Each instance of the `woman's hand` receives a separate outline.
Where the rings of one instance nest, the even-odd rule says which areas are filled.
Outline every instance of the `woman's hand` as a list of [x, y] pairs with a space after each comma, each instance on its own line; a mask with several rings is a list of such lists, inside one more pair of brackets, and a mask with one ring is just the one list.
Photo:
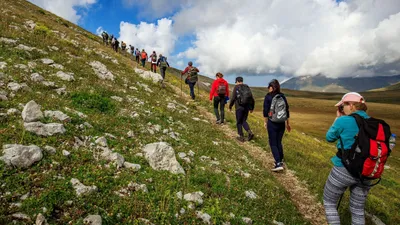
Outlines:
[[291, 127], [288, 123], [286, 127], [288, 132], [292, 131], [291, 130]]
[[342, 113], [339, 109], [336, 111], [336, 117], [344, 116], [345, 115], [343, 111]]

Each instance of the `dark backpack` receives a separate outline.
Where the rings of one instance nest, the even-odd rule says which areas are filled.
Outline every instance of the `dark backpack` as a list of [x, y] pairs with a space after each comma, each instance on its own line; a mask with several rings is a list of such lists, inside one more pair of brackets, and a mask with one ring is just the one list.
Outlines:
[[218, 84], [217, 90], [217, 94], [219, 95], [223, 95], [225, 96], [227, 92], [227, 89], [225, 83], [221, 82]]
[[197, 68], [195, 67], [191, 67], [188, 72], [189, 76], [189, 78], [188, 78], [191, 83], [194, 83], [198, 81], [198, 75]]
[[287, 110], [287, 106], [285, 101], [283, 97], [285, 95], [281, 94], [276, 94], [273, 98], [271, 104], [270, 110], [268, 115], [270, 120], [273, 122], [279, 123], [283, 123], [288, 119]]
[[380, 179], [371, 186], [375, 185], [379, 183], [384, 169], [384, 166], [391, 151], [389, 147], [389, 139], [391, 135], [390, 126], [383, 120], [372, 118], [365, 119], [356, 114], [351, 114], [350, 116], [354, 117], [359, 128], [359, 132], [355, 137], [355, 141], [350, 150], [343, 150], [343, 143], [340, 138], [341, 148], [338, 152], [337, 155], [341, 160], [343, 164], [350, 174], [352, 174], [355, 178], [359, 178], [362, 182], [365, 180]]
[[157, 55], [153, 54], [152, 57], [152, 62], [156, 62], [157, 60]]
[[251, 90], [249, 86], [247, 85], [238, 85], [237, 90], [237, 98], [239, 105], [244, 106], [250, 104], [253, 100], [253, 98]]
[[166, 59], [163, 55], [160, 59], [160, 67], [164, 67], [162, 68], [167, 67], [167, 64]]

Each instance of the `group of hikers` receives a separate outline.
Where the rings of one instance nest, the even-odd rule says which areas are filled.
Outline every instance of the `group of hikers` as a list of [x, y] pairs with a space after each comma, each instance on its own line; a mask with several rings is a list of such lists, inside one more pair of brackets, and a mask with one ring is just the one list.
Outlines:
[[[169, 68], [169, 64], [166, 57], [161, 54], [157, 55], [155, 51], [149, 56], [148, 55], [144, 48], [140, 52], [139, 48], [134, 49], [136, 48], [133, 46], [129, 45], [129, 52], [133, 57], [135, 60], [137, 64], [141, 64], [143, 68], [144, 66], [145, 68], [146, 61], [150, 60], [151, 66], [150, 64], [151, 72], [157, 73], [157, 67], [161, 68], [160, 69], [160, 73], [162, 77], [163, 78], [161, 83], [163, 88], [164, 87], [165, 87], [164, 81], [165, 77], [165, 73], [168, 66]], [[101, 35], [103, 40], [104, 45], [110, 45], [112, 49], [116, 52], [118, 52], [119, 48], [119, 42], [115, 36], [114, 35], [110, 35], [105, 31], [103, 31]], [[127, 49], [126, 43], [122, 41], [121, 43], [121, 47], [122, 53], [126, 53]]]
[[[337, 154], [331, 158], [333, 166], [324, 187], [323, 200], [327, 220], [329, 224], [340, 224], [338, 208], [342, 196], [346, 189], [350, 189], [350, 208], [352, 224], [360, 225], [365, 224], [365, 204], [369, 190], [374, 185], [371, 180], [380, 178], [386, 161], [395, 143], [388, 142], [396, 137], [390, 133], [390, 127], [382, 120], [372, 118], [368, 116], [365, 98], [356, 92], [348, 92], [336, 105], [336, 118], [326, 134], [326, 141], [331, 142], [337, 142]], [[255, 100], [249, 86], [243, 83], [243, 77], [236, 77], [234, 88], [230, 94], [229, 85], [222, 73], [218, 71], [211, 86], [209, 100], [212, 101], [217, 125], [225, 124], [225, 105], [229, 102], [229, 111], [235, 106], [237, 137], [238, 142], [251, 141], [255, 136], [247, 121], [249, 113], [252, 113], [255, 107]], [[284, 170], [284, 154], [282, 142], [285, 131], [291, 132], [291, 127], [289, 122], [290, 114], [288, 101], [281, 91], [279, 80], [273, 79], [268, 84], [268, 92], [264, 98], [263, 107], [264, 126], [268, 134], [270, 149], [275, 162], [272, 171], [277, 172]], [[155, 50], [149, 57], [144, 49], [140, 51], [131, 46], [131, 53], [135, 58], [138, 65], [140, 60], [143, 67], [150, 56], [151, 62], [151, 71], [156, 72], [158, 66], [164, 80], [165, 72], [169, 65], [166, 58], [160, 54], [158, 58]], [[195, 86], [198, 81], [199, 69], [189, 62], [187, 67], [181, 73], [181, 79], [185, 75], [185, 83], [189, 86], [191, 99], [195, 99]], [[118, 42], [114, 36], [114, 45]], [[108, 37], [102, 39], [107, 43]], [[243, 129], [247, 132], [246, 138]]]

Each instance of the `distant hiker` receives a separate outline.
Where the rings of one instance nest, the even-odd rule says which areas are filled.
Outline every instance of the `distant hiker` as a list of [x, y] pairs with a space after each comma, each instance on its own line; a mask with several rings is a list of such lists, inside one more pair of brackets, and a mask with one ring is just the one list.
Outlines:
[[140, 55], [141, 54], [138, 48], [136, 48], [135, 53], [136, 58], [135, 56], [136, 60], [136, 61], [139, 65]]
[[162, 75], [163, 80], [161, 81], [162, 83], [163, 88], [164, 86], [165, 73], [167, 68], [168, 66], [169, 68], [169, 63], [167, 62], [167, 58], [161, 54], [160, 53], [159, 58], [157, 62], [157, 66], [160, 67], [161, 77]]
[[157, 61], [157, 55], [155, 51], [152, 51], [154, 52], [150, 55], [151, 61], [151, 71], [155, 73], [156, 73]]
[[264, 101], [263, 109], [264, 121], [264, 127], [267, 129], [270, 147], [275, 161], [275, 167], [271, 170], [276, 172], [283, 170], [283, 160], [284, 156], [282, 144], [282, 140], [286, 127], [289, 133], [291, 129], [289, 122], [289, 106], [287, 102], [286, 97], [280, 91], [280, 86], [279, 82], [275, 78], [268, 84], [268, 89], [269, 93], [265, 96]]
[[103, 44], [107, 45], [108, 43], [108, 39], [109, 37], [107, 32], [103, 31], [101, 35], [103, 40]]
[[252, 94], [251, 90], [249, 86], [243, 83], [243, 77], [236, 77], [235, 82], [235, 86], [232, 92], [231, 97], [229, 108], [230, 112], [235, 104], [236, 114], [236, 122], [238, 134], [237, 141], [244, 142], [245, 140], [243, 132], [243, 127], [247, 131], [248, 135], [247, 141], [253, 140], [254, 135], [249, 126], [247, 120], [249, 112], [252, 113], [255, 106], [255, 101]]
[[[216, 114], [216, 123], [219, 124], [223, 124], [225, 116], [224, 111], [225, 103], [226, 101], [226, 97], [229, 97], [229, 87], [228, 82], [224, 79], [223, 78], [223, 74], [219, 72], [216, 75], [216, 79], [213, 83], [211, 87], [210, 94], [210, 101], [215, 100], [213, 101], [215, 116]], [[219, 109], [218, 111], [218, 107], [219, 105]], [[220, 109], [220, 114], [219, 112]]]
[[336, 113], [336, 118], [326, 134], [326, 141], [333, 142], [339, 140], [336, 146], [338, 150], [336, 155], [331, 160], [334, 165], [328, 177], [324, 188], [323, 201], [328, 224], [340, 224], [340, 218], [338, 212], [338, 202], [348, 187], [350, 190], [350, 208], [352, 224], [365, 224], [365, 204], [368, 193], [371, 187], [371, 178], [378, 178], [383, 171], [384, 165], [390, 152], [389, 146], [390, 128], [384, 121], [372, 118], [367, 115], [367, 106], [363, 97], [359, 93], [351, 92], [344, 95], [341, 100], [334, 106], [338, 107]]
[[141, 56], [141, 58], [142, 66], [145, 67], [145, 63], [148, 59], [148, 56], [144, 49], [142, 49]]
[[119, 46], [119, 42], [115, 37], [115, 41], [114, 48], [115, 52], [118, 52]]
[[186, 74], [187, 76], [185, 80], [185, 83], [188, 84], [188, 85], [190, 89], [190, 95], [193, 100], [195, 99], [195, 95], [194, 90], [195, 85], [198, 80], [198, 74], [199, 70], [195, 67], [194, 67], [192, 62], [188, 62], [188, 66], [186, 67], [184, 71], [182, 71], [181, 76]]
[[122, 53], [123, 52], [127, 51], [126, 50], [126, 43], [122, 41], [121, 44]]
[[134, 46], [129, 45], [130, 50], [130, 54], [135, 57], [135, 50]]
[[115, 43], [116, 39], [112, 34], [111, 37], [111, 47], [114, 51], [115, 49]]

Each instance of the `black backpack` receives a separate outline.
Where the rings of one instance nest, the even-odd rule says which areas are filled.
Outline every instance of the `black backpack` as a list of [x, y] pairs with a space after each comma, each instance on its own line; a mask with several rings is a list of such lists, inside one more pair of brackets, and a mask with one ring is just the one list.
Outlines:
[[195, 67], [191, 67], [188, 72], [189, 76], [188, 80], [192, 83], [194, 83], [198, 81], [198, 75], [197, 68]]
[[253, 98], [251, 90], [248, 85], [242, 84], [243, 85], [238, 85], [237, 90], [237, 98], [239, 105], [244, 106], [250, 104], [253, 100]]
[[359, 128], [359, 132], [355, 137], [355, 141], [350, 150], [343, 150], [343, 143], [340, 138], [341, 148], [336, 155], [341, 159], [343, 164], [350, 174], [351, 174], [356, 178], [358, 178], [362, 181], [367, 180], [380, 179], [370, 187], [379, 183], [384, 169], [384, 166], [391, 151], [389, 147], [389, 139], [391, 135], [390, 126], [385, 121], [371, 117], [366, 120], [357, 114], [351, 114], [350, 116], [354, 117]]

